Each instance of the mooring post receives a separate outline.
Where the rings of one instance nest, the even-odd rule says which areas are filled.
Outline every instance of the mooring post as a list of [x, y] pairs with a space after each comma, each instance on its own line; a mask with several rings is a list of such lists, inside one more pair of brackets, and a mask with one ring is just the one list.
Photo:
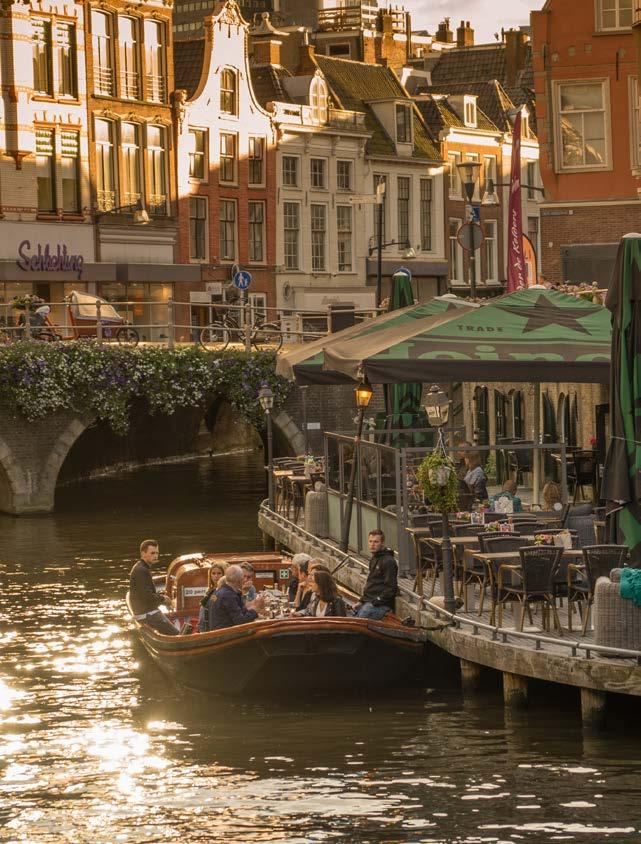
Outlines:
[[526, 706], [528, 701], [528, 681], [525, 677], [507, 672], [503, 672], [503, 685], [504, 703], [507, 707], [514, 708], [522, 708]]
[[462, 687], [464, 691], [474, 691], [479, 688], [481, 681], [481, 666], [477, 664], [464, 659], [460, 659], [461, 681]]
[[605, 692], [600, 691], [588, 688], [581, 688], [581, 708], [583, 724], [586, 727], [600, 729], [605, 726], [607, 697]]

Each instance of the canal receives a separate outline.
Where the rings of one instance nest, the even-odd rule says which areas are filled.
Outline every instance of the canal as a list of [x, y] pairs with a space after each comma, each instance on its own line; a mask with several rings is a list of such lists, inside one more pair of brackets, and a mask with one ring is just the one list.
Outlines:
[[342, 842], [364, 844], [465, 842], [638, 841], [640, 836], [641, 746], [637, 724], [622, 722], [607, 734], [584, 735], [574, 702], [544, 694], [534, 709], [518, 716], [505, 713], [498, 687], [471, 698], [428, 677], [427, 686], [371, 699], [295, 699], [296, 674], [278, 702], [234, 701], [203, 697], [171, 687], [132, 640], [122, 605], [128, 574], [141, 538], [159, 538], [163, 560], [194, 550], [247, 550], [260, 547], [255, 511], [265, 482], [258, 456], [235, 455], [146, 468], [60, 489], [55, 516], [17, 519], [0, 517], [0, 841], [93, 844], [223, 841], [227, 844]]

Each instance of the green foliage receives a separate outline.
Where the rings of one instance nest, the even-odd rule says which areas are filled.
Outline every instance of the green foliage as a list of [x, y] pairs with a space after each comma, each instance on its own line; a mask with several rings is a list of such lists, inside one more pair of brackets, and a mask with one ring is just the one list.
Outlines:
[[497, 473], [496, 452], [490, 452], [487, 459], [484, 470], [487, 480], [491, 484], [497, 483]]
[[125, 434], [128, 430], [131, 404], [137, 398], [146, 398], [152, 413], [160, 412], [171, 415], [179, 408], [203, 406], [217, 395], [225, 399], [247, 420], [260, 429], [264, 424], [264, 415], [257, 398], [261, 384], [266, 381], [273, 391], [275, 408], [285, 402], [292, 385], [275, 374], [275, 355], [271, 352], [254, 353], [206, 351], [194, 346], [174, 349], [150, 346], [131, 348], [88, 341], [78, 341], [71, 343], [23, 342], [0, 347], [0, 405], [32, 422], [63, 410], [92, 415], [108, 422], [116, 433]]
[[[434, 451], [425, 458], [418, 468], [416, 476], [424, 491], [426, 498], [434, 509], [441, 512], [455, 512], [458, 507], [458, 480], [454, 463], [441, 451]], [[443, 466], [451, 469], [446, 487], [439, 487], [430, 479], [430, 474]]]

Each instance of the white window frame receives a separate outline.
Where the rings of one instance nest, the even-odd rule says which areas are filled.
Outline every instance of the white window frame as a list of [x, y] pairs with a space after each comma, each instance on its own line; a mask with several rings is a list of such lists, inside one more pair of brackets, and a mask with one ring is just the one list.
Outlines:
[[[459, 171], [457, 165], [462, 161], [462, 156], [460, 151], [448, 151], [447, 156], [449, 166], [448, 183], [448, 193], [449, 199], [456, 200], [463, 200], [462, 191], [462, 185]], [[454, 192], [452, 188], [454, 182], [458, 187], [458, 193]]]
[[[92, 46], [93, 60], [94, 88], [93, 94], [99, 96], [113, 96], [114, 90], [114, 69], [115, 65], [114, 58], [114, 16], [110, 13], [99, 9], [91, 8], [91, 15]], [[94, 28], [99, 19], [105, 23], [105, 34], [98, 34]], [[99, 59], [101, 51], [108, 64], [100, 64]]]
[[[394, 112], [395, 126], [395, 135], [397, 144], [413, 144], [413, 113], [411, 104], [403, 102], [404, 103], [396, 103]], [[398, 135], [398, 130], [399, 126], [398, 115], [399, 109], [403, 109], [405, 113], [405, 120], [406, 138], [401, 140]]]
[[[328, 222], [329, 216], [328, 211], [329, 209], [327, 203], [316, 203], [310, 203], [309, 227], [310, 225], [310, 264], [312, 273], [324, 274], [328, 272]], [[324, 208], [324, 228], [323, 257], [322, 255], [323, 262], [322, 267], [314, 267], [314, 235], [315, 231], [314, 227], [314, 208]]]
[[[309, 160], [309, 180], [310, 190], [321, 190], [326, 191], [328, 188], [328, 159], [321, 156], [312, 156]], [[320, 186], [313, 184], [312, 170], [314, 161], [315, 163], [317, 161], [323, 162], [323, 184]]]
[[[235, 199], [231, 199], [227, 197], [222, 197], [219, 202], [218, 227], [219, 225], [219, 250], [220, 254], [219, 259], [221, 263], [232, 263], [236, 261], [238, 256], [238, 203]], [[234, 254], [230, 256], [227, 255], [223, 256], [221, 230], [221, 224], [231, 222], [221, 220], [220, 213], [223, 207], [223, 203], [230, 203], [234, 208], [233, 233], [233, 250]]]
[[[499, 281], [498, 266], [498, 225], [496, 220], [487, 220], [483, 223], [485, 238], [483, 245], [483, 251], [485, 259], [485, 274], [487, 283], [496, 283]], [[491, 258], [494, 272], [490, 275], [488, 264], [488, 254], [491, 247]], [[488, 237], [488, 231], [493, 232]], [[479, 257], [476, 263], [480, 263]]]
[[[353, 273], [354, 269], [354, 214], [352, 205], [337, 204], [336, 209], [337, 245], [336, 253], [337, 257], [337, 269], [339, 273]], [[349, 233], [349, 265], [341, 268], [339, 256], [339, 247], [342, 235]], [[346, 209], [349, 213], [349, 222], [350, 226], [348, 231], [339, 229], [339, 209]]]
[[[420, 235], [420, 247], [422, 252], [429, 252], [433, 251], [434, 245], [434, 180], [429, 177], [421, 177], [419, 184], [419, 213]], [[424, 233], [425, 209], [426, 204], [429, 209], [429, 248], [425, 247]], [[429, 199], [424, 199], [423, 194], [423, 187], [425, 183], [429, 183]]]
[[[189, 155], [189, 179], [194, 182], [201, 183], [206, 183], [209, 169], [208, 165], [209, 145], [209, 133], [207, 129], [196, 126], [190, 126], [189, 131], [190, 136], [193, 136], [194, 141], [190, 142]], [[202, 161], [203, 163], [203, 173], [202, 177], [198, 176], [192, 174], [192, 164], [200, 154], [196, 152], [195, 137], [196, 133], [200, 133], [203, 139]]]
[[[555, 168], [558, 173], [575, 172], [606, 171], [612, 169], [611, 117], [609, 79], [600, 77], [585, 79], [566, 79], [553, 82], [554, 113], [555, 129]], [[602, 165], [592, 164], [575, 165], [571, 166], [563, 164], [563, 149], [561, 115], [561, 86], [582, 85], [589, 85], [591, 84], [601, 84], [603, 93], [604, 130], [606, 150], [606, 162]]]
[[[239, 137], [237, 133], [225, 131], [221, 131], [219, 135], [219, 148], [218, 153], [219, 157], [218, 180], [220, 184], [229, 185], [236, 185], [238, 182], [239, 156]], [[222, 149], [222, 143], [223, 137], [233, 138], [233, 167], [232, 179], [223, 178], [223, 173], [222, 162], [223, 158]], [[229, 159], [230, 155], [226, 155], [224, 159]]]
[[632, 171], [639, 171], [641, 168], [641, 151], [640, 147], [641, 137], [639, 122], [641, 118], [641, 114], [639, 102], [639, 94], [638, 77], [631, 75], [628, 79], [629, 113], [630, 135], [630, 160]]
[[[448, 241], [449, 245], [448, 252], [448, 268], [450, 272], [450, 282], [463, 285], [465, 281], [464, 276], [464, 268], [463, 251], [457, 236], [458, 230], [462, 224], [462, 220], [458, 218], [448, 218]], [[453, 275], [452, 248], [453, 244], [456, 251], [457, 276]], [[452, 236], [451, 227], [454, 222], [457, 226], [457, 233]], [[459, 272], [462, 277], [459, 278]]]
[[595, 0], [595, 11], [596, 31], [601, 32], [614, 32], [624, 30], [629, 30], [634, 20], [634, 13], [635, 7], [634, 0], [632, 0], [630, 11], [631, 21], [628, 23], [621, 24], [620, 19], [621, 12], [628, 11], [620, 8], [621, 0], [615, 0], [615, 9], [606, 11], [614, 11], [615, 15], [616, 21], [614, 26], [603, 26], [603, 17], [605, 10], [603, 8], [603, 0]]
[[[283, 203], [283, 264], [285, 271], [292, 272], [300, 271], [301, 267], [300, 259], [301, 253], [302, 208], [300, 201], [285, 200]], [[286, 231], [297, 231], [296, 244], [295, 267], [293, 264], [288, 266], [286, 250], [287, 242]], [[289, 205], [296, 206], [297, 210], [297, 228], [295, 229], [286, 227], [286, 207]]]
[[[301, 155], [296, 155], [288, 154], [282, 156], [280, 164], [280, 181], [284, 189], [301, 189]], [[285, 159], [290, 159], [296, 161], [296, 182], [293, 184], [286, 183], [284, 179], [284, 163]]]
[[[251, 199], [248, 203], [248, 262], [252, 264], [263, 265], [266, 263], [266, 204], [263, 200], [255, 200]], [[251, 234], [252, 226], [259, 224], [250, 219], [250, 213], [251, 206], [259, 206], [262, 210], [262, 218], [260, 222], [260, 228], [261, 258], [251, 257], [250, 251], [252, 243]]]
[[[413, 189], [412, 176], [402, 175], [396, 177], [396, 182], [397, 200], [396, 204], [397, 216], [397, 241], [399, 249], [408, 248], [411, 243], [412, 237], [412, 195]], [[407, 232], [407, 236], [405, 239], [401, 230], [404, 221], [406, 224]], [[401, 185], [407, 188], [407, 196], [401, 196]], [[401, 220], [406, 212], [406, 221]]]
[[311, 121], [316, 124], [327, 123], [329, 115], [329, 92], [327, 84], [324, 78], [319, 75], [315, 75], [310, 84], [309, 93], [310, 113]]
[[[480, 163], [480, 154], [475, 152], [465, 152], [465, 162], [469, 162]], [[479, 177], [476, 182], [475, 185], [473, 197], [473, 202], [480, 202], [480, 172]]]
[[[336, 168], [336, 182], [337, 190], [343, 192], [353, 192], [354, 184], [354, 161], [351, 159], [337, 159]], [[339, 185], [339, 164], [347, 164], [349, 173], [349, 184], [347, 187]]]
[[[491, 178], [495, 186], [498, 180], [498, 174], [497, 155], [484, 154], [483, 157], [483, 173], [484, 189], [487, 190], [489, 178]], [[498, 193], [495, 188], [495, 195], [499, 198], [500, 190]], [[491, 174], [487, 171], [491, 170]]]
[[466, 127], [471, 128], [477, 128], [478, 118], [477, 102], [475, 97], [468, 96], [464, 96], [464, 122]]
[[[248, 185], [253, 188], [265, 186], [266, 172], [266, 156], [267, 140], [265, 136], [255, 135], [250, 135], [248, 139], [248, 153], [247, 157], [248, 169]], [[260, 161], [261, 180], [257, 181], [251, 181], [251, 161]], [[260, 150], [260, 156], [251, 156], [252, 146], [255, 152], [257, 146]]]

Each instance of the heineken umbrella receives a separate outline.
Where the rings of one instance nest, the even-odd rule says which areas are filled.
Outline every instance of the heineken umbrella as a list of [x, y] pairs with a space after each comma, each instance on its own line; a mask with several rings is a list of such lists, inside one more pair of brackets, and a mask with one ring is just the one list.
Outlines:
[[276, 373], [302, 385], [317, 385], [343, 383], [352, 383], [359, 378], [357, 368], [352, 372], [336, 372], [324, 367], [326, 350], [353, 338], [356, 349], [360, 349], [365, 339], [374, 344], [385, 332], [385, 339], [376, 348], [387, 348], [391, 342], [411, 336], [432, 324], [434, 320], [451, 319], [455, 308], [472, 307], [469, 303], [452, 296], [447, 295], [442, 297], [437, 297], [426, 303], [414, 305], [387, 313], [331, 335], [326, 336], [278, 354]]
[[[386, 386], [385, 391], [385, 406], [388, 413], [387, 428], [404, 428], [423, 427], [417, 419], [421, 409], [422, 383], [413, 382]], [[389, 311], [396, 311], [414, 304], [411, 271], [401, 268], [392, 276], [392, 294], [389, 305]], [[378, 337], [382, 336], [382, 332], [378, 332], [373, 336]]]
[[611, 440], [606, 459], [601, 493], [615, 521], [617, 540], [630, 548], [633, 559], [638, 562], [641, 557], [641, 235], [628, 235], [622, 239], [605, 305], [612, 313], [613, 324], [610, 399]]
[[392, 331], [386, 333], [389, 345], [370, 355], [363, 341], [360, 354], [351, 342], [348, 350], [337, 345], [326, 350], [325, 367], [353, 377], [355, 358], [371, 383], [482, 381], [608, 383], [611, 335], [610, 315], [605, 307], [566, 294], [536, 286], [490, 300], [478, 308], [457, 310], [432, 318], [433, 323], [418, 327], [415, 333], [396, 340]]

